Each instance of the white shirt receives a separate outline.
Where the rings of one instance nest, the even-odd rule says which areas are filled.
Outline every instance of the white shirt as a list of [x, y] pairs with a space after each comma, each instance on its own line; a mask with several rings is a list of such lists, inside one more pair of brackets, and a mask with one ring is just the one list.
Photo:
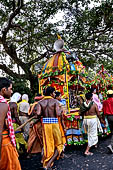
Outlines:
[[29, 107], [30, 107], [29, 103], [25, 102], [21, 102], [19, 105], [19, 111], [23, 112], [27, 114], [28, 114]]

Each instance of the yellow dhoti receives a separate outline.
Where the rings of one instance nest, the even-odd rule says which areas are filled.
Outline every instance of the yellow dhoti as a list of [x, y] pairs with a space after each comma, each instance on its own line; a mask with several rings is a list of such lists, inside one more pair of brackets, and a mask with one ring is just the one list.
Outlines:
[[60, 155], [60, 153], [61, 153], [63, 149], [63, 145], [61, 132], [59, 126], [59, 124], [57, 123], [43, 123], [43, 138], [44, 154], [43, 163], [43, 167], [46, 167], [48, 162], [52, 157], [54, 154], [55, 149], [57, 149], [59, 154], [58, 159]]
[[63, 145], [66, 144], [66, 139], [64, 131], [62, 126], [60, 117], [58, 117], [59, 127], [61, 132]]

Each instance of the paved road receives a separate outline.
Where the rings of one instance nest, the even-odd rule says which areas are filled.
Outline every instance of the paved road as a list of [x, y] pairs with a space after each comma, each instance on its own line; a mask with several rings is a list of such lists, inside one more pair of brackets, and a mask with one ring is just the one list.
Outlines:
[[[85, 157], [83, 153], [84, 153], [85, 149], [86, 146], [78, 146], [80, 147], [75, 146], [67, 147], [65, 153], [66, 157], [63, 159], [59, 159], [61, 160], [56, 161], [52, 169], [55, 170], [113, 170], [113, 154], [110, 154], [107, 149], [106, 146], [109, 144], [110, 138], [99, 139], [99, 144], [97, 149], [93, 148], [91, 150], [94, 154], [93, 156], [89, 156]], [[22, 170], [39, 170], [41, 166], [40, 160], [41, 160], [40, 154], [38, 154], [34, 156], [33, 155], [31, 159], [22, 158], [22, 156], [20, 159]]]

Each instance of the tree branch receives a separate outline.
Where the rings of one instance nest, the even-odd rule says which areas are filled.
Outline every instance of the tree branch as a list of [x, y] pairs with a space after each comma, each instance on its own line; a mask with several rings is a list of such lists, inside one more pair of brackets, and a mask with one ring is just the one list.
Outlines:
[[20, 11], [23, 6], [23, 0], [18, 0], [19, 5], [20, 4], [14, 11], [10, 16], [9, 19], [7, 27], [4, 29], [3, 34], [3, 38], [5, 38], [8, 32], [11, 27], [12, 20], [14, 19], [17, 14], [19, 14]]
[[6, 52], [15, 62], [16, 63], [21, 66], [21, 67], [25, 72], [27, 75], [28, 71], [28, 65], [25, 65], [24, 61], [23, 63], [22, 60], [17, 57], [17, 54], [15, 46], [12, 44], [11, 43], [9, 47], [6, 37], [9, 30], [11, 28], [15, 25], [11, 23], [13, 22], [12, 21], [17, 14], [19, 14], [20, 10], [23, 6], [23, 0], [18, 0], [18, 6], [10, 16], [9, 19], [7, 27], [6, 27], [2, 33], [3, 33], [1, 40], [2, 40], [2, 43]]
[[[20, 51], [22, 50], [20, 49], [22, 49], [26, 46], [27, 46], [28, 43], [25, 44], [18, 49], [17, 52]], [[16, 42], [17, 42], [17, 41], [16, 40]]]
[[36, 58], [28, 63], [29, 67], [33, 64], [37, 62], [45, 57], [48, 58], [46, 57], [47, 53], [46, 51], [45, 53], [40, 56], [41, 57]]
[[21, 25], [15, 24], [11, 24], [10, 28], [17, 28], [23, 31], [24, 32], [28, 32], [20, 26]]
[[24, 62], [22, 62], [22, 60], [17, 57], [17, 55], [15, 47], [14, 47], [12, 43], [8, 48], [8, 45], [6, 41], [3, 45], [6, 52], [15, 62], [16, 63], [21, 66], [22, 69], [27, 73], [28, 70], [26, 69], [28, 69]]
[[107, 26], [103, 29], [98, 30], [98, 29], [93, 32], [88, 32], [90, 33], [86, 34], [87, 35], [79, 40], [81, 41], [77, 41], [76, 42], [77, 38], [76, 36], [75, 41], [74, 45], [72, 41], [72, 44], [71, 42], [69, 43], [72, 48], [76, 47], [76, 45], [87, 42], [93, 40], [97, 40], [95, 39], [99, 38], [100, 35], [101, 37], [101, 35], [106, 33], [106, 32], [110, 31], [111, 27], [109, 29]]
[[47, 51], [48, 57], [49, 55], [49, 51], [50, 51], [45, 43], [40, 39], [40, 40], [45, 47]]
[[15, 78], [25, 78], [27, 76], [25, 74], [21, 74], [21, 75], [16, 73], [11, 70], [4, 64], [0, 64], [0, 69], [4, 71], [6, 72], [4, 73], [8, 73], [6, 74], [10, 75]]

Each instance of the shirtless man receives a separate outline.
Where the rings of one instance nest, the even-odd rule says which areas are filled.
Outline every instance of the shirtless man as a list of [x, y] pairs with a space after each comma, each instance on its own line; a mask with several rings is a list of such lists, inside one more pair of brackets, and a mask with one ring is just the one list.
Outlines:
[[43, 145], [44, 149], [43, 164], [43, 168], [47, 169], [51, 167], [52, 167], [54, 160], [58, 157], [59, 157], [63, 149], [62, 137], [61, 132], [59, 126], [58, 120], [58, 116], [60, 116], [62, 111], [59, 106], [59, 102], [55, 99], [54, 100], [55, 94], [55, 90], [53, 87], [49, 87], [46, 89], [45, 98], [38, 102], [37, 107], [37, 115], [41, 115], [43, 118], [42, 122], [43, 130]]
[[20, 164], [18, 158], [18, 154], [16, 150], [16, 145], [14, 131], [12, 123], [11, 115], [10, 111], [9, 106], [6, 101], [5, 98], [9, 98], [11, 97], [12, 89], [12, 85], [11, 81], [10, 81], [6, 78], [2, 78], [4, 77], [0, 78], [0, 169], [5, 170], [10, 170], [14, 169], [17, 170], [21, 170]]
[[[40, 118], [36, 119], [38, 118], [32, 120], [30, 123], [29, 137], [28, 141], [27, 150], [28, 154], [27, 158], [30, 158], [33, 152], [34, 153], [40, 153], [42, 152], [43, 144], [42, 132], [42, 128], [41, 117]], [[43, 99], [44, 95], [43, 97], [41, 94], [38, 94], [35, 98], [34, 97], [35, 101], [32, 105], [29, 111], [29, 116], [31, 117], [35, 115], [37, 111], [37, 107], [36, 106], [39, 101]]]
[[92, 93], [88, 93], [84, 96], [86, 97], [86, 102], [83, 103], [84, 107], [84, 118], [83, 123], [84, 127], [87, 131], [88, 135], [88, 145], [85, 152], [85, 155], [93, 155], [93, 153], [89, 152], [89, 151], [91, 147], [91, 146], [95, 145], [96, 147], [98, 140], [97, 127], [98, 123], [97, 120], [98, 122], [97, 116], [102, 122], [100, 115], [98, 108], [98, 107], [92, 100]]

